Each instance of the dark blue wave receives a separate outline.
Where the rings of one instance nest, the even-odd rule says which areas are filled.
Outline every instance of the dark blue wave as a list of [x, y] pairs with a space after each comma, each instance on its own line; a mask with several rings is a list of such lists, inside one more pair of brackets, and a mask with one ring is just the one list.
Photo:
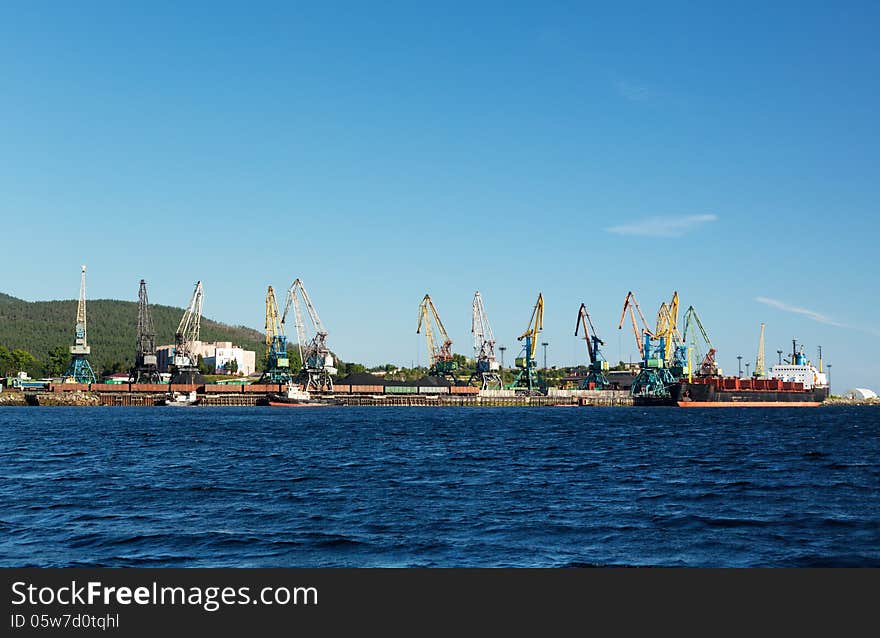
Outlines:
[[270, 408], [209, 408], [177, 411], [154, 408], [9, 408], [0, 410], [0, 566], [392, 566], [578, 566], [770, 566], [787, 567], [880, 566], [880, 411], [873, 408], [845, 408], [701, 411], [584, 408], [580, 409], [328, 408], [320, 410], [278, 410]]

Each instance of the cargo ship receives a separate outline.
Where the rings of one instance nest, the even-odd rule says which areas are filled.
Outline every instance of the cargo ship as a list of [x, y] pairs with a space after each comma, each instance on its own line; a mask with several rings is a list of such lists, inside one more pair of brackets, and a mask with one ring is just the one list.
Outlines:
[[728, 377], [718, 375], [696, 376], [682, 379], [668, 386], [668, 396], [634, 397], [634, 405], [666, 405], [686, 408], [731, 407], [818, 407], [830, 396], [827, 376], [822, 369], [821, 359], [819, 369], [806, 359], [802, 349], [798, 351], [794, 346], [790, 360], [773, 366], [767, 378], [750, 378]]

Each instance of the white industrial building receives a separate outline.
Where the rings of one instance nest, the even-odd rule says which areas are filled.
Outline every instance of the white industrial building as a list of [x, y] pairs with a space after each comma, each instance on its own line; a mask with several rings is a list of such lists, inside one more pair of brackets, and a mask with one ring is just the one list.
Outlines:
[[[240, 376], [247, 376], [253, 374], [256, 368], [256, 353], [234, 345], [230, 342], [207, 342], [195, 341], [193, 350], [195, 355], [201, 355], [205, 363], [214, 374], [227, 374], [227, 365], [231, 360], [235, 360], [237, 364], [237, 370], [234, 374]], [[172, 361], [174, 345], [163, 345], [156, 348], [158, 368], [160, 372], [167, 372]]]

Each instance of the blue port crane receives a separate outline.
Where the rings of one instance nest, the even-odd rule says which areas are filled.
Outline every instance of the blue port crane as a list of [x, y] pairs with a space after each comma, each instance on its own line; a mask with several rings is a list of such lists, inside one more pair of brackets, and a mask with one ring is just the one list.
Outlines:
[[[641, 357], [640, 370], [631, 387], [631, 396], [658, 399], [667, 399], [670, 395], [670, 387], [675, 384], [676, 380], [666, 363], [666, 348], [670, 330], [668, 325], [671, 319], [667, 304], [663, 303], [660, 308], [656, 331], [650, 330], [633, 292], [631, 291], [626, 295], [619, 325], [621, 330], [629, 310], [634, 333]], [[641, 330], [636, 322], [636, 311], [641, 319]]]
[[583, 328], [583, 337], [586, 343], [589, 361], [587, 377], [580, 384], [580, 389], [607, 389], [610, 385], [605, 373], [609, 370], [609, 365], [601, 349], [605, 344], [597, 335], [590, 316], [584, 303], [579, 308], [574, 336], [578, 336], [579, 329]]
[[535, 356], [538, 343], [538, 337], [543, 328], [544, 303], [542, 294], [540, 292], [533, 308], [527, 329], [518, 337], [518, 341], [523, 341], [523, 347], [521, 356], [515, 359], [515, 365], [519, 370], [518, 374], [507, 388], [526, 392], [530, 394], [538, 392], [543, 385], [542, 381], [538, 376]]
[[86, 265], [81, 265], [81, 283], [77, 309], [74, 344], [70, 349], [71, 359], [63, 379], [64, 383], [80, 383], [87, 384], [96, 382], [96, 376], [88, 360], [90, 353], [90, 347], [87, 340], [86, 292]]
[[281, 321], [274, 289], [270, 284], [267, 290], [265, 305], [265, 324], [266, 366], [259, 383], [289, 383], [292, 378], [287, 350], [287, 339]]

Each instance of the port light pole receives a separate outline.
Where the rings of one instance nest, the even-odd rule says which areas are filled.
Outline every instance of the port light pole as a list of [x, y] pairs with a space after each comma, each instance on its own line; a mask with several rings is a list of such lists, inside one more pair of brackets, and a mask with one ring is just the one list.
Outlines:
[[548, 342], [542, 342], [541, 344], [543, 348], [544, 370], [547, 370], [547, 348], [549, 344]]
[[508, 348], [504, 346], [500, 346], [499, 349], [501, 356], [501, 367], [503, 370], [504, 366], [504, 352]]
[[749, 375], [749, 370], [750, 362], [746, 362], [745, 364], [746, 368], [746, 376], [748, 379]]
[[742, 362], [743, 356], [738, 354], [737, 358], [739, 363], [738, 374], [739, 378], [742, 378]]

